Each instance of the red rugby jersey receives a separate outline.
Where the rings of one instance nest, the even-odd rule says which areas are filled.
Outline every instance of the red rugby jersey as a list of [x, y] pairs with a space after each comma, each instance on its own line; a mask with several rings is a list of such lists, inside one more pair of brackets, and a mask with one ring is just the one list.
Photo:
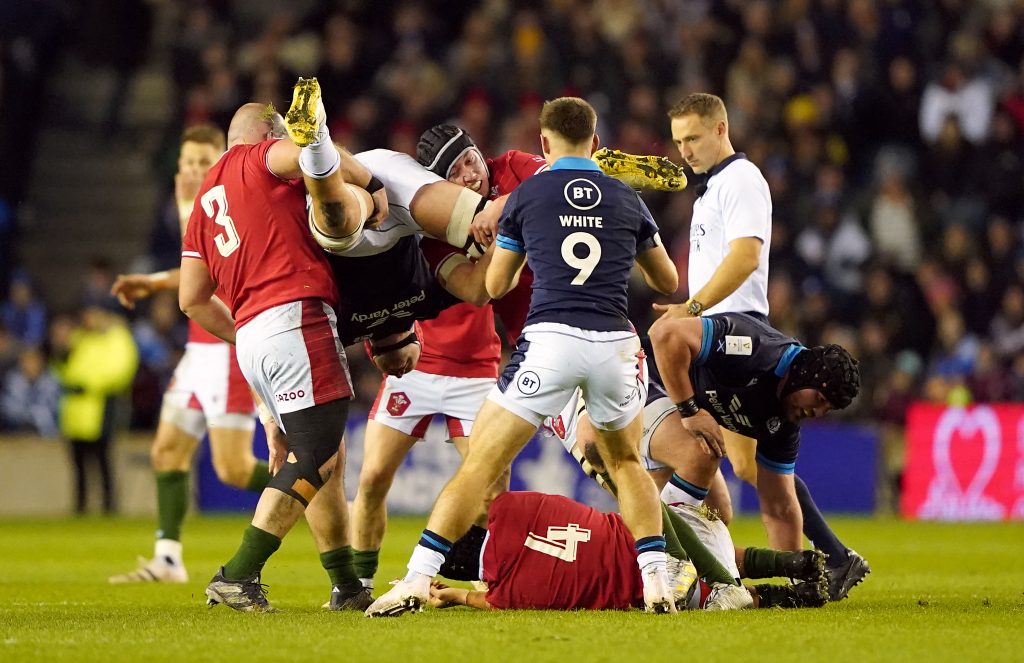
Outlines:
[[[485, 162], [489, 170], [491, 187], [489, 198], [493, 199], [512, 192], [521, 182], [547, 169], [548, 165], [543, 157], [515, 150], [511, 150]], [[529, 308], [532, 289], [533, 275], [528, 266], [523, 267], [518, 285], [502, 298], [493, 302], [494, 311], [499, 315], [506, 330], [506, 339], [510, 345], [515, 346], [525, 324]]]
[[323, 251], [314, 241], [308, 229], [305, 189], [301, 180], [285, 181], [272, 174], [266, 163], [267, 154], [274, 140], [252, 145], [239, 145], [229, 149], [211, 169], [204, 180], [183, 241], [182, 258], [203, 259], [218, 287], [218, 294], [229, 308], [238, 329], [259, 313], [282, 304], [309, 299], [318, 299], [337, 307], [338, 293]]
[[632, 537], [618, 514], [606, 514], [564, 497], [531, 492], [507, 492], [498, 496], [489, 508], [488, 536], [482, 559], [482, 578], [488, 585], [486, 600], [492, 606], [503, 609], [626, 609], [643, 605], [643, 588]]
[[[495, 331], [493, 312], [490, 304], [480, 307], [464, 302], [445, 309], [436, 319], [420, 321], [422, 347], [416, 369], [426, 373], [454, 377], [496, 379], [501, 356], [501, 342]], [[445, 261], [454, 255], [464, 255], [463, 251], [444, 242], [424, 237], [420, 243], [420, 248], [435, 274]]]

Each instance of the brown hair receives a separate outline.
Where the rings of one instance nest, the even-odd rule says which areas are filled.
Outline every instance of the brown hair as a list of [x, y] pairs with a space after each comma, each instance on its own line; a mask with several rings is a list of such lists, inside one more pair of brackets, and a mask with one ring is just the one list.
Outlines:
[[573, 145], [577, 145], [591, 140], [596, 130], [596, 113], [591, 105], [583, 99], [576, 97], [561, 97], [544, 103], [539, 120], [541, 129], [551, 130]]
[[707, 93], [693, 93], [688, 95], [674, 105], [668, 112], [668, 116], [672, 119], [695, 113], [704, 121], [711, 120], [727, 120], [727, 114], [724, 102], [720, 97]]
[[181, 138], [181, 143], [192, 142], [211, 145], [220, 151], [225, 151], [225, 135], [223, 131], [212, 124], [204, 123], [187, 127], [183, 132]]

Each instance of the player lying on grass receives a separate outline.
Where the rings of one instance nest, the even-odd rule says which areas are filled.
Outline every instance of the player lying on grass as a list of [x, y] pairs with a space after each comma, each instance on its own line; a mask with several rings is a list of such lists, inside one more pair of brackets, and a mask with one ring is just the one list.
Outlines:
[[[801, 512], [796, 496], [793, 475], [800, 442], [800, 421], [848, 406], [859, 391], [860, 381], [857, 363], [843, 347], [832, 345], [807, 348], [749, 314], [726, 313], [697, 318], [661, 317], [650, 330], [656, 367], [651, 370], [652, 383], [648, 400], [652, 402], [663, 384], [669, 400], [662, 400], [661, 410], [667, 418], [677, 409], [683, 427], [690, 435], [662, 437], [663, 443], [650, 441], [643, 454], [674, 470], [664, 489], [663, 500], [700, 507], [709, 492], [724, 452], [720, 426], [757, 440], [758, 487], [762, 516], [771, 548], [799, 551], [803, 545]], [[871, 571], [865, 560], [851, 551], [851, 563], [829, 573], [831, 600], [841, 599]]]
[[[483, 580], [487, 586], [486, 592], [449, 587], [437, 581], [430, 588], [430, 604], [438, 608], [461, 604], [483, 609], [600, 610], [640, 608], [644, 606], [642, 577], [635, 561], [634, 540], [617, 513], [603, 513], [565, 497], [531, 492], [505, 492], [490, 505], [487, 529], [476, 527], [456, 542], [439, 574], [451, 580]], [[751, 595], [741, 588], [719, 567], [725, 581], [699, 582], [693, 565], [675, 557], [670, 549], [673, 598], [678, 609], [728, 610], [752, 607]], [[773, 590], [764, 592], [761, 607], [786, 604], [776, 598], [782, 594]], [[666, 521], [665, 534], [672, 537], [677, 527], [687, 528], [678, 518]]]

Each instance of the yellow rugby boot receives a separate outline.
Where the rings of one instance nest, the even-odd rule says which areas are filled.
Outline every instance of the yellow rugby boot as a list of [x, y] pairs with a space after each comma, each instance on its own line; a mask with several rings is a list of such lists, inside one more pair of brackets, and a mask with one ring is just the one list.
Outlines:
[[683, 190], [687, 185], [687, 178], [682, 167], [675, 164], [668, 158], [650, 155], [636, 155], [606, 148], [601, 148], [591, 157], [604, 173], [622, 181], [637, 190], [654, 190], [674, 192]]
[[292, 103], [285, 117], [286, 128], [289, 136], [296, 145], [303, 147], [315, 142], [321, 128], [326, 122], [326, 113], [322, 102], [320, 86], [316, 78], [300, 78], [294, 87]]

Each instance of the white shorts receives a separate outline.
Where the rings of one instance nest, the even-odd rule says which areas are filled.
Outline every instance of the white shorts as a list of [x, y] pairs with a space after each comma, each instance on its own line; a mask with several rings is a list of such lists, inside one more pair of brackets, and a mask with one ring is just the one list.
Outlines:
[[236, 351], [242, 372], [281, 425], [280, 415], [305, 409], [342, 398], [350, 398], [353, 392], [345, 352], [338, 337], [335, 313], [329, 305], [319, 300], [305, 300], [277, 306], [260, 313], [236, 332]]
[[572, 399], [577, 387], [581, 388], [592, 425], [603, 430], [622, 430], [642, 411], [646, 364], [637, 335], [630, 331], [606, 332], [590, 331], [555, 323], [540, 323], [526, 326], [521, 340], [488, 398], [509, 411], [539, 426], [545, 418], [559, 414]]
[[227, 343], [204, 343], [188, 342], [165, 394], [160, 419], [174, 424], [196, 439], [201, 438], [207, 427], [252, 430], [254, 426], [254, 407], [249, 387], [236, 359], [234, 347]]
[[360, 238], [348, 249], [338, 254], [349, 257], [361, 257], [379, 254], [393, 247], [396, 242], [403, 237], [421, 233], [422, 229], [411, 216], [411, 203], [417, 192], [426, 185], [444, 180], [422, 166], [407, 154], [384, 149], [375, 149], [355, 154], [355, 158], [384, 184], [388, 198], [389, 214], [385, 220], [372, 228], [364, 228]]
[[434, 415], [444, 415], [450, 438], [469, 436], [478, 411], [496, 382], [490, 378], [466, 378], [437, 375], [414, 370], [400, 377], [388, 376], [384, 379], [369, 415], [370, 419], [418, 439], [423, 437]]
[[[650, 456], [651, 439], [664, 419], [677, 410], [669, 398], [662, 397], [645, 406], [643, 410], [643, 430], [639, 448], [641, 461], [647, 471], [652, 471], [669, 468]], [[581, 392], [577, 390], [577, 396], [571, 399], [561, 413], [545, 422], [545, 428], [550, 430], [561, 442], [566, 450], [571, 453], [573, 447], [577, 441], [577, 429], [579, 417], [588, 411], [582, 397]]]

